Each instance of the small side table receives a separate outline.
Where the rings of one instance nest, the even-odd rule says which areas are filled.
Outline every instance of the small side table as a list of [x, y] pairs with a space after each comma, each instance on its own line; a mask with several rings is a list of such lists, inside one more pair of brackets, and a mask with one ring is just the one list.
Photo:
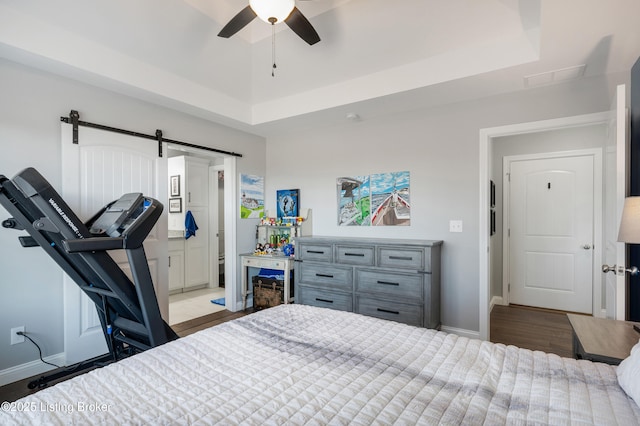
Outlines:
[[284, 304], [293, 303], [295, 298], [290, 297], [290, 272], [294, 267], [294, 258], [282, 255], [257, 255], [248, 253], [240, 255], [242, 268], [242, 287], [243, 309], [246, 309], [248, 295], [253, 293], [249, 288], [248, 279], [248, 273], [247, 271], [249, 267], [274, 269], [275, 270], [282, 270], [284, 275]]
[[630, 354], [631, 349], [640, 339], [640, 334], [632, 326], [640, 326], [640, 323], [613, 320], [575, 314], [566, 314], [572, 327], [574, 359], [583, 359], [617, 365]]

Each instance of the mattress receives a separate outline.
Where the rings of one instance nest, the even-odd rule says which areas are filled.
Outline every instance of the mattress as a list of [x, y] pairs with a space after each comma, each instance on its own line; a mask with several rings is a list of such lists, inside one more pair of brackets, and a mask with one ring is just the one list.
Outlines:
[[640, 409], [617, 384], [615, 367], [461, 337], [446, 333], [333, 310], [293, 304], [278, 306], [207, 329], [69, 380], [20, 400], [0, 410], [0, 424], [134, 424], [165, 425], [186, 424], [310, 425], [469, 424], [640, 424]]

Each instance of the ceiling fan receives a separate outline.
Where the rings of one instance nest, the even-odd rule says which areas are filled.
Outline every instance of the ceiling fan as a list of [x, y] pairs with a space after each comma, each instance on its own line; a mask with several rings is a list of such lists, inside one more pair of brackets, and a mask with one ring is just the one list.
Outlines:
[[273, 25], [284, 21], [297, 35], [310, 45], [312, 45], [320, 41], [319, 35], [308, 20], [295, 5], [295, 0], [249, 0], [249, 4], [237, 14], [223, 27], [218, 36], [228, 38], [235, 34], [251, 22], [257, 17]]

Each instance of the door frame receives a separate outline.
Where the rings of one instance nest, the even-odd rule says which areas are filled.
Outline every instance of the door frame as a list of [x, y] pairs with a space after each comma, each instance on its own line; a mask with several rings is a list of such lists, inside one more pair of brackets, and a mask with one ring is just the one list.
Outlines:
[[[234, 312], [242, 310], [242, 303], [240, 299], [237, 295], [238, 291], [237, 276], [236, 272], [238, 268], [238, 254], [236, 237], [237, 231], [238, 207], [234, 201], [235, 195], [238, 191], [237, 172], [237, 157], [232, 155], [224, 154], [214, 154], [190, 147], [176, 146], [169, 144], [165, 147], [165, 152], [169, 149], [184, 151], [198, 157], [218, 158], [224, 160], [221, 169], [225, 174], [224, 187], [224, 217], [225, 239], [225, 262], [224, 266], [225, 280], [225, 308], [230, 311]], [[211, 165], [208, 170], [221, 166]], [[210, 273], [213, 268], [209, 267]], [[217, 223], [215, 228], [218, 229]]]
[[479, 239], [479, 337], [484, 340], [489, 340], [490, 318], [492, 303], [490, 280], [491, 247], [490, 242], [490, 189], [489, 185], [492, 167], [491, 154], [493, 150], [493, 138], [574, 127], [595, 125], [608, 123], [610, 111], [590, 114], [502, 126], [480, 129], [479, 134], [479, 228], [480, 232]]
[[596, 278], [601, 276], [600, 263], [596, 259], [602, 259], [603, 233], [603, 215], [602, 211], [603, 193], [603, 159], [602, 148], [592, 148], [588, 149], [505, 156], [503, 160], [503, 199], [502, 210], [503, 224], [502, 267], [503, 271], [502, 304], [509, 305], [510, 301], [509, 283], [510, 271], [510, 247], [511, 239], [508, 232], [511, 218], [509, 208], [511, 191], [506, 189], [509, 184], [509, 172], [511, 163], [526, 160], [540, 160], [558, 158], [583, 157], [593, 157], [593, 222], [592, 281], [591, 285], [592, 293], [592, 316], [605, 317], [606, 311], [601, 310], [602, 302], [603, 280]]

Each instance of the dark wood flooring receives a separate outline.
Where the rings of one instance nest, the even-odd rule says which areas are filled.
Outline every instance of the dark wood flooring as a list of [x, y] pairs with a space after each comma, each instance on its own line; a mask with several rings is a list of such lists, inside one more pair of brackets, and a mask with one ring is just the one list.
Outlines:
[[[253, 308], [237, 312], [232, 312], [225, 310], [171, 326], [177, 334], [181, 337], [194, 333], [200, 330], [232, 320], [244, 316], [253, 312]], [[6, 401], [11, 402], [28, 395], [36, 392], [41, 389], [29, 389], [28, 385], [31, 381], [39, 379], [40, 375], [25, 379], [0, 387], [0, 402]], [[93, 368], [84, 368], [75, 373], [58, 380], [49, 383], [50, 386], [62, 381], [66, 380], [76, 375], [82, 374], [91, 370]], [[46, 373], [51, 374], [63, 369], [56, 369]]]
[[[565, 312], [554, 311], [513, 305], [505, 306], [496, 305], [491, 312], [490, 331], [491, 341], [536, 350], [557, 354], [564, 357], [572, 357], [572, 343], [571, 328]], [[244, 316], [253, 312], [251, 308], [244, 311], [238, 312], [222, 311], [172, 326], [178, 335], [182, 337], [212, 326]], [[40, 376], [30, 378], [0, 387], [0, 401], [14, 401], [29, 394], [37, 392], [39, 389], [28, 389], [28, 383]], [[89, 370], [82, 370], [76, 374], [84, 373]]]
[[490, 323], [490, 338], [492, 342], [516, 346], [533, 350], [538, 350], [549, 353], [553, 353], [565, 357], [572, 357], [572, 333], [570, 324], [565, 312], [513, 305], [507, 306], [496, 305], [492, 308]]

